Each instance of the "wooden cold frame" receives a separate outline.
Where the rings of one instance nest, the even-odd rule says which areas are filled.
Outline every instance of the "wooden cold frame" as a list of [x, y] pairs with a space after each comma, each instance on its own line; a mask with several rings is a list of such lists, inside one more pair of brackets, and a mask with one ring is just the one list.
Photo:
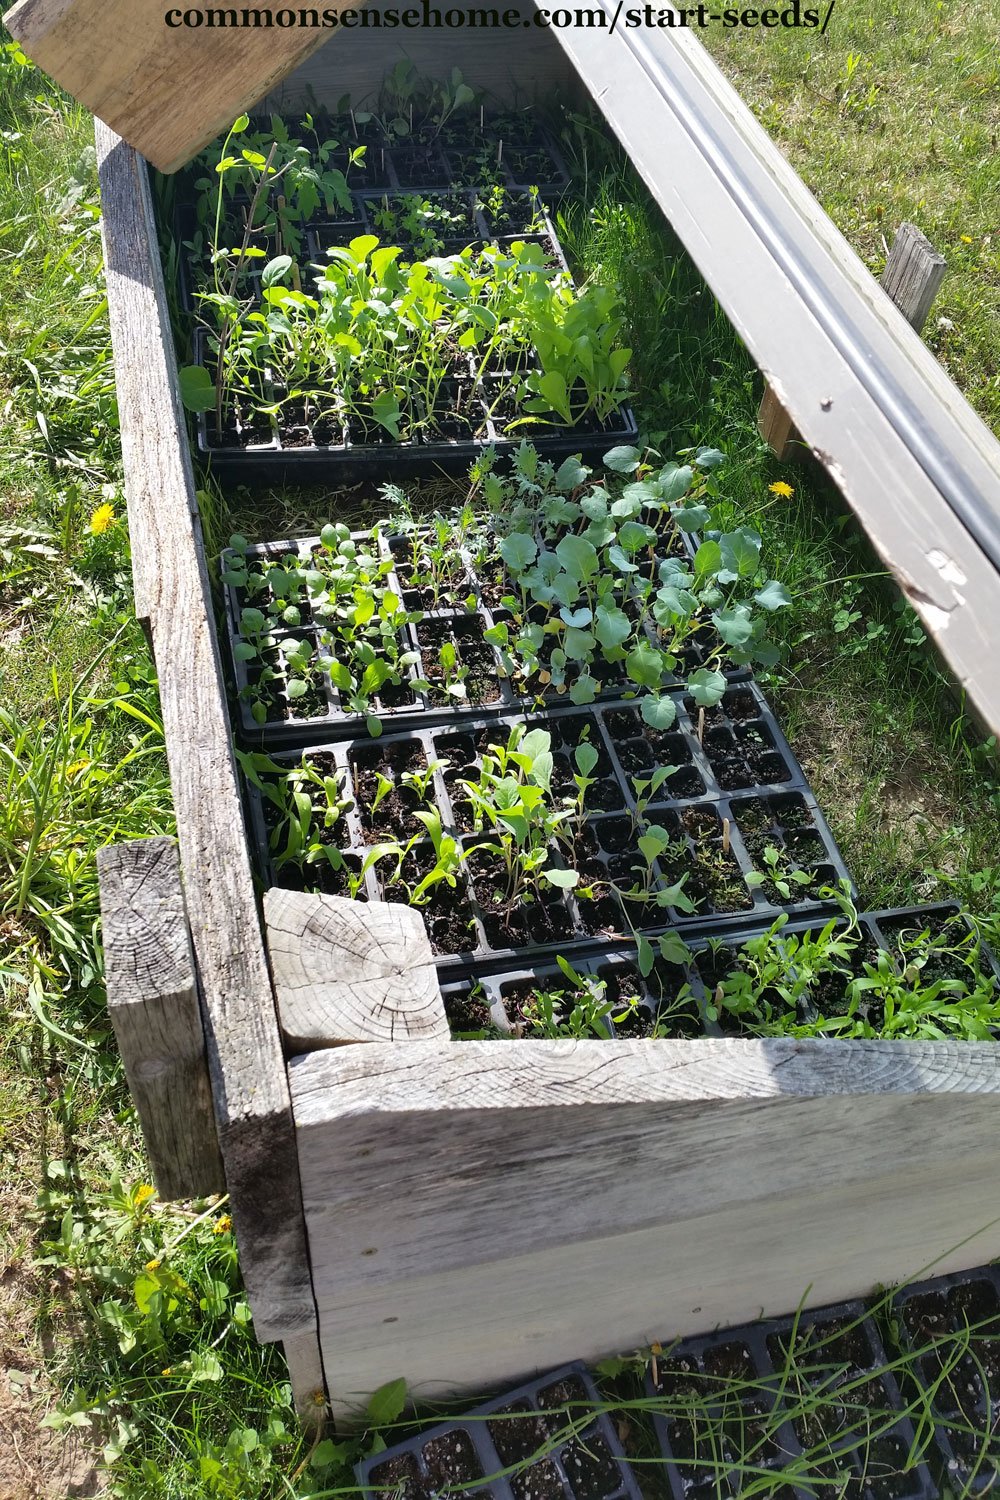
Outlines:
[[[293, 1059], [289, 1089], [243, 830], [208, 579], [145, 166], [109, 129], [98, 127], [111, 317], [139, 615], [149, 622], [160, 678], [188, 914], [204, 1013], [219, 1139], [257, 1331], [285, 1341], [300, 1390], [321, 1378], [315, 1304], [329, 1388], [344, 1413], [382, 1381], [404, 1372], [422, 1392], [473, 1388], [556, 1362], [732, 1320], [861, 1291], [932, 1263], [951, 1270], [1000, 1252], [992, 1209], [1000, 1174], [994, 1131], [998, 1051], [993, 1045], [812, 1042], [370, 1043]], [[997, 446], [697, 45], [682, 33], [636, 39], [582, 31], [558, 37], [807, 440], [827, 465], [986, 720], [998, 725], [1000, 693], [989, 650], [1000, 590], [989, 548], [990, 512], [997, 509]], [[978, 503], [977, 520], [915, 440], [922, 433]]]

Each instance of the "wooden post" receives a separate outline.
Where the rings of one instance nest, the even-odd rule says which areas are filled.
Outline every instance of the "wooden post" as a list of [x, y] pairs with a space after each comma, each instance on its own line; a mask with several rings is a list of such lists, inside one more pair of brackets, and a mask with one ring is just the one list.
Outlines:
[[[946, 270], [946, 259], [936, 251], [922, 232], [911, 223], [904, 223], [896, 234], [880, 281], [883, 289], [917, 333], [921, 332]], [[787, 461], [792, 455], [794, 447], [802, 445], [802, 437], [771, 386], [767, 383], [758, 412], [758, 429], [770, 448], [781, 461]]]
[[779, 400], [771, 386], [766, 384], [759, 408], [757, 421], [760, 434], [779, 460], [785, 462], [790, 456], [793, 445], [801, 442], [801, 436], [788, 413]]
[[280, 1023], [291, 1054], [350, 1043], [450, 1038], [432, 950], [419, 912], [394, 903], [365, 904], [343, 897], [270, 888], [264, 898], [265, 921]]
[[97, 854], [108, 1007], [148, 1151], [158, 1195], [165, 1200], [195, 1198], [226, 1191], [217, 1136], [192, 954], [176, 845], [172, 839], [159, 837], [103, 847]]
[[912, 223], [904, 223], [895, 236], [886, 265], [880, 280], [883, 288], [917, 333], [921, 331], [944, 276], [947, 264], [945, 258], [935, 250], [924, 234]]

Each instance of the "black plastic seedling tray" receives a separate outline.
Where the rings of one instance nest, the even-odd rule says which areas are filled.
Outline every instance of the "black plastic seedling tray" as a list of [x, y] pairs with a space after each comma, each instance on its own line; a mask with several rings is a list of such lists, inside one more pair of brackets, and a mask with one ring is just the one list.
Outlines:
[[[505, 909], [493, 898], [492, 858], [477, 848], [488, 836], [475, 831], [461, 781], [476, 780], [488, 745], [506, 744], [512, 725], [526, 721], [521, 713], [469, 719], [451, 726], [277, 753], [276, 763], [292, 768], [304, 758], [337, 782], [349, 807], [324, 836], [337, 846], [350, 870], [361, 871], [372, 848], [392, 839], [415, 840], [403, 861], [404, 883], [386, 883], [394, 857], [365, 869], [358, 893], [362, 899], [401, 901], [434, 863], [405, 773], [436, 765], [430, 783], [431, 801], [468, 859], [456, 874], [454, 888], [439, 883], [421, 908], [442, 973], [478, 974], [487, 967], [515, 967], [627, 942], [634, 932], [721, 929], [728, 933], [772, 921], [781, 911], [802, 917], [831, 910], [820, 890], [849, 876], [812, 795], [804, 788], [697, 799], [661, 795], [644, 810], [644, 822], [668, 831], [671, 848], [650, 866], [650, 891], [664, 891], [686, 874], [696, 910], [618, 897], [610, 883], [628, 889], [636, 882], [637, 840], [634, 790], [617, 761], [614, 739], [602, 725], [609, 712], [625, 712], [627, 704], [615, 708], [561, 709], [527, 721], [550, 732], [555, 760], [553, 785], [559, 796], [575, 794], [572, 755], [583, 737], [599, 751], [591, 807], [572, 854], [581, 879], [577, 891], [547, 888], [541, 901]], [[253, 786], [248, 788], [251, 825], [259, 870], [266, 883], [349, 894], [346, 875], [325, 861], [302, 867], [272, 861], [264, 799]], [[810, 873], [810, 885], [791, 884], [788, 898], [772, 886], [749, 888], [744, 878], [756, 868], [745, 842], [776, 849], [784, 873], [800, 869]], [[374, 815], [370, 810], [381, 774], [393, 785]]]
[[[736, 1018], [715, 1019], [712, 1015], [714, 979], [731, 968], [740, 945], [767, 932], [769, 924], [725, 936], [722, 944], [706, 942], [707, 931], [686, 931], [683, 939], [693, 954], [689, 963], [670, 962], [657, 953], [649, 975], [641, 975], [634, 946], [593, 945], [574, 949], [571, 965], [581, 978], [604, 986], [602, 999], [614, 1008], [600, 1023], [608, 1037], [644, 1038], [656, 1034], [677, 1039], [746, 1034]], [[467, 978], [444, 983], [444, 1002], [453, 1034], [462, 1038], [499, 1035], [537, 1034], [521, 1019], [525, 998], [540, 991], [557, 994], [574, 987], [556, 963], [551, 962], [516, 968], [483, 967], [475, 980]], [[906, 922], [919, 927], [963, 914], [952, 902], [858, 916], [864, 946], [892, 951], [892, 925]], [[788, 921], [781, 932], [792, 935], [818, 929], [824, 919]], [[980, 948], [981, 965], [1000, 982], [1000, 965], [984, 943]]]
[[[527, 436], [542, 457], [557, 461], [574, 456], [596, 461], [615, 445], [635, 445], [639, 431], [632, 408], [624, 404], [604, 422], [588, 415], [572, 428], [540, 425], [522, 429], [514, 436], [503, 436], [487, 413], [488, 403], [485, 396], [478, 399], [483, 413], [482, 437], [448, 440], [420, 435], [417, 441], [396, 442], [386, 433], [384, 439], [357, 443], [348, 438], [325, 446], [284, 446], [276, 426], [270, 426], [268, 440], [241, 446], [214, 445], [208, 436], [208, 416], [202, 411], [196, 420], [198, 454], [221, 480], [233, 483], [272, 486], [284, 483], [351, 483], [385, 479], [390, 472], [394, 479], [431, 479], [441, 475], [464, 475], [486, 446], [492, 446], [500, 457], [514, 453]], [[215, 374], [205, 355], [204, 330], [197, 330], [194, 341], [194, 364], [205, 364]]]
[[[389, 730], [457, 724], [469, 715], [565, 705], [568, 698], [542, 686], [534, 696], [504, 675], [501, 653], [485, 636], [506, 613], [501, 606], [487, 604], [484, 587], [471, 559], [465, 554], [462, 599], [473, 602], [470, 610], [453, 597], [440, 608], [424, 608], [428, 602], [410, 583], [402, 537], [380, 537], [381, 556], [394, 560], [383, 586], [398, 595], [414, 620], [398, 633], [399, 654], [417, 651], [425, 668], [443, 639], [451, 638], [464, 664], [485, 667], [480, 695], [465, 703], [420, 691], [404, 682], [371, 708]], [[692, 770], [670, 782], [675, 795], [706, 795], [752, 787], [773, 788], [806, 786], [805, 778], [770, 709], [743, 667], [732, 667], [725, 674], [734, 685], [717, 706], [701, 711], [691, 698], [677, 695], [679, 740], [666, 741]], [[270, 716], [262, 723], [252, 717], [252, 665], [239, 660], [234, 647], [241, 641], [240, 616], [249, 600], [240, 589], [225, 585], [226, 626], [238, 705], [238, 731], [245, 742], [265, 749], [315, 742], [317, 734], [332, 741], [355, 735], [364, 727], [365, 716], [347, 709], [327, 673], [318, 675], [316, 692], [309, 700], [290, 701], [281, 682], [272, 683]], [[653, 767], [657, 734], [642, 722], [637, 704], [625, 707], [610, 736], [628, 740], [628, 774], [640, 776]], [[296, 558], [319, 547], [319, 537], [254, 545], [244, 554], [249, 564], [265, 559]], [[303, 622], [294, 629], [279, 624], [273, 631], [277, 668], [283, 640], [305, 640], [315, 649], [322, 640], [305, 598], [298, 597]], [[693, 636], [682, 652], [687, 674], [705, 664], [710, 648]], [[624, 676], [608, 681], [598, 700], [613, 701], [639, 690]], [[228, 548], [220, 557], [220, 570], [225, 574], [235, 556]], [[405, 674], [411, 684], [423, 673], [415, 664]], [[354, 541], [371, 543], [371, 533], [356, 533]], [[682, 679], [667, 676], [664, 688], [676, 687]], [[597, 666], [610, 674], [607, 663]]]
[[[940, 1493], [925, 1463], [906, 1466], [916, 1438], [876, 1328], [860, 1302], [851, 1302], [760, 1324], [747, 1325], [667, 1346], [647, 1367], [646, 1392], [653, 1399], [673, 1396], [678, 1408], [670, 1417], [654, 1409], [653, 1419], [665, 1461], [672, 1500], [699, 1500], [740, 1495], [752, 1475], [774, 1474], [773, 1500], [815, 1500], [818, 1482], [823, 1492], [858, 1500], [935, 1500]], [[794, 1361], [785, 1353], [790, 1344], [794, 1349]]]
[[[355, 1468], [357, 1482], [372, 1500], [429, 1500], [473, 1493], [481, 1500], [559, 1500], [641, 1500], [640, 1493], [608, 1415], [603, 1411], [587, 1412], [586, 1407], [600, 1405], [600, 1397], [584, 1365], [570, 1364], [478, 1407], [466, 1417], [446, 1422], [362, 1461]], [[571, 1427], [569, 1438], [557, 1441]]]
[[[941, 1476], [955, 1496], [995, 1494], [1000, 1486], [1000, 1267], [986, 1267], [912, 1284], [899, 1291], [893, 1298], [893, 1312], [898, 1338], [916, 1359], [916, 1371], [922, 1389], [933, 1391], [934, 1437]], [[956, 1359], [958, 1338], [971, 1328], [968, 1351]], [[983, 1435], [992, 1434], [984, 1446]]]

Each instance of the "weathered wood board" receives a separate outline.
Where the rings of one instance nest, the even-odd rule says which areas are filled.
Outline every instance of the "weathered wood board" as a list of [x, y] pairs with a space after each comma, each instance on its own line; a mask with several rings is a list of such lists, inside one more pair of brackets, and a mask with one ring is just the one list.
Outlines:
[[[164, 172], [174, 172], [327, 39], [330, 31], [305, 27], [167, 24], [166, 14], [181, 15], [187, 6], [176, 10], [165, 0], [20, 0], [4, 15], [4, 25], [38, 66]], [[261, 14], [282, 9], [259, 0], [241, 0], [237, 9]], [[199, 7], [200, 13], [222, 18], [237, 13], [231, 7]], [[345, 0], [325, 0], [321, 8], [340, 12]]]
[[226, 1191], [217, 1137], [194, 964], [175, 841], [159, 837], [106, 846], [97, 852], [108, 1007], [133, 1100], [136, 1105], [159, 1197], [165, 1200], [200, 1197]]
[[1000, 1045], [775, 1041], [411, 1043], [335, 1049], [294, 1059], [290, 1075], [324, 1364], [335, 1411], [348, 1418], [383, 1381], [403, 1375], [419, 1397], [474, 1390], [574, 1357], [589, 1359], [681, 1334], [845, 1297], [911, 1276], [935, 1262], [940, 1270], [970, 1267], [1000, 1253], [1000, 1140], [994, 1127], [1000, 1100]]
[[115, 361], [137, 617], [147, 622], [155, 656], [189, 922], [203, 1004], [207, 1051], [220, 1144], [244, 1274], [258, 1336], [265, 1341], [308, 1335], [315, 1325], [287, 1078], [251, 873], [190, 459], [146, 167], [133, 149], [99, 122], [97, 130], [110, 327]]

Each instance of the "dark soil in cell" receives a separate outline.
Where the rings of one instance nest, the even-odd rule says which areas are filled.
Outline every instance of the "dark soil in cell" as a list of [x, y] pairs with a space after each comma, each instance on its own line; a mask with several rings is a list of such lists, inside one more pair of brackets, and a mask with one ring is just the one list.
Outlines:
[[620, 904], [616, 897], [600, 887], [595, 886], [593, 894], [589, 897], [578, 889], [577, 900], [581, 923], [586, 933], [593, 937], [624, 937], [628, 930]]
[[588, 1393], [583, 1383], [578, 1377], [570, 1376], [540, 1390], [537, 1397], [538, 1406], [544, 1410], [554, 1410], [570, 1403], [585, 1403], [588, 1399]]
[[489, 1006], [483, 997], [473, 987], [463, 988], [461, 992], [443, 995], [445, 1012], [453, 1037], [460, 1037], [470, 1035], [478, 1036], [482, 1034], [493, 1035], [498, 1034]]
[[534, 1412], [526, 1401], [519, 1401], [499, 1408], [494, 1417], [487, 1424], [488, 1431], [498, 1455], [505, 1466], [528, 1460], [547, 1443], [549, 1435], [546, 1419]]
[[[501, 698], [492, 649], [483, 638], [484, 625], [479, 617], [471, 617], [457, 621], [426, 618], [417, 625], [417, 641], [422, 653], [421, 673], [431, 685], [430, 702], [436, 706], [458, 702], [479, 706], [497, 703]], [[454, 682], [465, 687], [465, 698], [458, 698], [448, 693], [447, 687]], [[442, 651], [454, 652], [455, 662], [446, 666]]]
[[[453, 888], [445, 880], [434, 885], [423, 902], [417, 906], [425, 923], [434, 952], [443, 955], [465, 954], [474, 950], [478, 941], [472, 909], [467, 899], [461, 874]], [[376, 875], [380, 885], [382, 899], [389, 901], [406, 901], [406, 884], [412, 889], [434, 868], [436, 861], [430, 845], [417, 845], [406, 854], [402, 864], [402, 877], [405, 885], [384, 885], [381, 870], [377, 866]]]
[[470, 1435], [460, 1429], [454, 1429], [426, 1443], [423, 1449], [423, 1457], [435, 1489], [445, 1486], [461, 1486], [485, 1477], [481, 1463]]
[[414, 139], [413, 144], [405, 147], [395, 147], [392, 152], [392, 161], [400, 188], [407, 190], [419, 187], [448, 187], [450, 174], [440, 152], [428, 143], [420, 143]]
[[[404, 839], [424, 832], [424, 826], [414, 814], [426, 805], [417, 791], [402, 780], [406, 774], [424, 771], [427, 760], [419, 743], [398, 743], [382, 748], [375, 745], [354, 751], [351, 758], [353, 790], [364, 840], [370, 844], [389, 838]], [[384, 784], [386, 780], [393, 784], [387, 792]]]
[[617, 1463], [601, 1437], [591, 1430], [572, 1440], [561, 1450], [560, 1458], [576, 1500], [608, 1500], [621, 1490], [621, 1474]]
[[472, 848], [468, 862], [476, 897], [483, 913], [482, 920], [487, 939], [491, 947], [498, 949], [563, 941], [573, 934], [573, 922], [568, 908], [557, 892], [542, 888], [534, 900], [526, 900], [522, 892], [513, 903], [508, 895], [509, 879], [498, 857], [485, 849]]
[[545, 1458], [521, 1473], [515, 1473], [510, 1476], [510, 1484], [515, 1500], [564, 1500], [564, 1491], [558, 1470], [551, 1459]]
[[375, 1490], [374, 1500], [429, 1500], [432, 1490], [421, 1473], [415, 1456], [408, 1453], [395, 1456], [371, 1471], [369, 1481]]
[[714, 1377], [717, 1382], [737, 1381], [745, 1382], [752, 1380], [755, 1372], [752, 1354], [747, 1346], [738, 1342], [732, 1342], [709, 1347], [705, 1352], [702, 1362], [706, 1375]]
[[[348, 854], [343, 857], [346, 868], [337, 869], [327, 861], [316, 860], [304, 865], [285, 863], [276, 874], [278, 883], [283, 889], [317, 892], [350, 898], [352, 894], [349, 871], [356, 876], [360, 873], [362, 861], [355, 856]], [[367, 901], [368, 896], [362, 883], [352, 899]]]

